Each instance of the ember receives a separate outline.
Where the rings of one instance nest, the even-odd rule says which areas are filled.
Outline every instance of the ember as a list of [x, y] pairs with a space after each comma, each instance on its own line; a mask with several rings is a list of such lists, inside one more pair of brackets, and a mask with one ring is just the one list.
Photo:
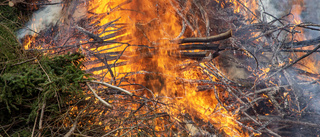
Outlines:
[[[66, 115], [72, 116], [63, 121], [63, 125], [70, 130], [74, 127], [78, 128], [75, 135], [84, 134], [83, 130], [90, 135], [107, 136], [134, 135], [203, 136], [207, 135], [242, 136], [294, 136], [293, 130], [299, 129], [300, 135], [316, 136], [320, 134], [320, 121], [311, 121], [309, 117], [319, 117], [319, 99], [314, 99], [319, 93], [319, 63], [316, 55], [320, 46], [319, 38], [306, 38], [303, 31], [307, 29], [319, 32], [319, 24], [305, 23], [299, 18], [303, 9], [303, 1], [289, 3], [293, 9], [284, 16], [273, 16], [263, 9], [265, 5], [254, 0], [250, 1], [238, 0], [162, 0], [79, 0], [65, 2], [61, 11], [61, 21], [48, 30], [39, 31], [37, 36], [32, 37], [28, 36], [24, 39], [25, 50], [33, 50], [37, 49], [48, 54], [62, 54], [79, 52], [87, 57], [84, 70], [95, 75], [96, 81], [88, 81], [84, 89], [88, 91], [85, 105], [71, 106]], [[33, 33], [27, 31], [24, 35]]]

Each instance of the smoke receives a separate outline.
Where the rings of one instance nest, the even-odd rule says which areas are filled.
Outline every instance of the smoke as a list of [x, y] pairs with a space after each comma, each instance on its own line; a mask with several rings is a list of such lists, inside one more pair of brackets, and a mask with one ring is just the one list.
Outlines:
[[[283, 2], [283, 0], [264, 0], [266, 1], [261, 1], [260, 5], [260, 10], [261, 10], [270, 14], [276, 17], [281, 17], [281, 15], [285, 13], [286, 8], [283, 7], [281, 7], [286, 5], [282, 4]], [[275, 19], [273, 17], [268, 15], [262, 14], [264, 16], [261, 18], [267, 22], [269, 22]], [[276, 3], [278, 4], [275, 4]], [[280, 7], [282, 8], [279, 8]]]
[[[306, 23], [310, 23], [319, 24], [320, 22], [320, 3], [313, 0], [304, 0], [303, 3], [293, 3], [293, 1], [287, 0], [266, 0], [260, 5], [263, 5], [265, 12], [269, 13], [275, 17], [279, 18], [289, 13], [296, 6], [302, 6], [301, 8], [303, 9], [301, 15], [295, 15], [293, 16], [298, 16], [301, 18], [301, 22]], [[316, 97], [320, 95], [320, 89], [319, 85], [315, 84], [313, 85], [307, 84], [309, 85], [295, 85], [297, 86], [292, 88], [295, 90], [303, 89], [303, 91], [308, 91], [298, 97], [310, 101], [309, 104], [308, 108], [320, 114], [320, 99]], [[312, 30], [304, 29], [304, 34], [307, 40], [308, 39], [313, 39], [320, 36], [320, 32]], [[311, 57], [316, 60], [313, 62], [308, 62], [310, 63], [314, 63], [320, 61], [320, 59], [319, 54], [314, 53]], [[268, 22], [269, 22], [275, 19], [274, 18], [268, 15], [264, 15], [263, 19]], [[292, 70], [288, 72], [293, 77], [299, 77], [299, 75], [302, 75]], [[318, 70], [314, 70], [316, 74], [320, 72], [319, 68]], [[298, 78], [294, 81], [299, 82]], [[319, 65], [313, 64], [317, 67], [319, 67]], [[311, 95], [312, 99], [310, 100], [310, 95]]]
[[[35, 35], [35, 33], [39, 33], [41, 31], [47, 29], [45, 28], [49, 28], [49, 26], [54, 24], [57, 23], [61, 16], [62, 6], [62, 4], [55, 4], [53, 5], [47, 5], [47, 6], [42, 8], [33, 14], [31, 20], [27, 23], [25, 27], [21, 29], [17, 32], [17, 38], [20, 40], [26, 36], [27, 35]], [[51, 3], [57, 3], [61, 2], [61, 0], [51, 0]]]
[[[305, 8], [301, 15], [302, 17], [303, 22], [308, 22], [316, 24], [319, 24], [320, 22], [320, 1], [316, 2], [313, 0], [305, 0]], [[320, 36], [320, 32], [318, 31], [307, 30], [309, 29], [305, 30], [306, 34], [306, 37], [312, 39]]]

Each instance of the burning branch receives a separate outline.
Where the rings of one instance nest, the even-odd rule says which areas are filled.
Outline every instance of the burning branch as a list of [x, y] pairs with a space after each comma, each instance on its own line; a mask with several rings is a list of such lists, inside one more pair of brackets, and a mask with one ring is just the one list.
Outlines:
[[178, 44], [187, 43], [191, 43], [204, 42], [202, 43], [208, 42], [212, 42], [226, 39], [231, 37], [232, 35], [232, 30], [230, 30], [224, 33], [220, 33], [222, 34], [206, 37], [200, 37], [190, 38], [186, 38], [178, 40], [174, 40], [171, 42], [176, 43], [180, 43]]
[[292, 66], [301, 60], [307, 57], [318, 50], [320, 47], [320, 43], [318, 46], [313, 49], [313, 50], [299, 58], [299, 59], [296, 60], [292, 63], [283, 67], [275, 72], [271, 74], [266, 78], [263, 80], [263, 81], [268, 79], [280, 72]]
[[93, 39], [98, 42], [103, 42], [103, 39], [96, 35], [92, 33], [77, 25], [75, 27], [80, 31], [85, 34], [89, 37]]
[[[231, 136], [239, 136], [247, 132], [252, 135], [264, 133], [268, 135], [278, 136], [282, 135], [273, 125], [273, 116], [282, 117], [302, 114], [305, 108], [301, 104], [308, 102], [300, 102], [301, 89], [294, 88], [302, 82], [295, 81], [296, 77], [290, 75], [286, 70], [319, 49], [320, 45], [312, 50], [303, 49], [303, 50], [292, 49], [320, 43], [319, 38], [294, 41], [294, 35], [301, 32], [295, 28], [306, 28], [312, 30], [318, 30], [319, 25], [308, 25], [287, 23], [283, 17], [269, 22], [260, 19], [243, 3], [239, 3], [256, 18], [244, 17], [241, 13], [227, 12], [221, 8], [231, 8], [237, 3], [207, 0], [203, 1], [160, 1], [156, 0], [146, 6], [142, 6], [136, 9], [136, 1], [124, 0], [114, 5], [108, 2], [101, 10], [98, 6], [89, 10], [89, 17], [83, 22], [78, 22], [72, 31], [79, 32], [74, 34], [55, 47], [41, 48], [41, 51], [52, 50], [55, 54], [80, 48], [89, 61], [87, 72], [99, 71], [96, 77], [105, 81], [86, 81], [86, 85], [94, 95], [89, 101], [91, 111], [87, 111], [79, 121], [70, 119], [69, 124], [70, 129], [66, 136], [76, 132], [75, 128], [91, 114], [96, 116], [93, 121], [103, 121], [103, 133], [97, 136], [132, 135], [143, 133], [155, 136], [165, 132], [155, 130], [160, 127], [170, 131], [183, 129], [192, 134], [200, 133], [203, 129], [184, 128], [193, 126], [202, 127], [208, 126], [210, 130], [203, 130], [212, 133], [218, 132], [210, 125]], [[289, 63], [287, 56], [296, 51], [310, 52]], [[301, 68], [293, 69], [305, 75], [313, 75], [309, 78], [319, 79], [320, 75], [312, 72], [302, 72]], [[174, 112], [176, 116], [185, 119], [175, 123], [171, 121], [172, 116], [170, 112]], [[318, 124], [308, 123], [298, 123], [298, 124], [317, 128]], [[173, 19], [162, 15], [171, 15], [175, 13], [180, 17]], [[230, 30], [218, 35], [213, 35], [209, 32], [216, 33], [222, 30]], [[172, 39], [167, 45], [163, 45], [161, 40], [168, 39]], [[95, 90], [90, 86], [94, 84], [104, 88]], [[295, 123], [291, 121], [281, 121], [281, 124], [290, 124]], [[96, 98], [105, 105], [95, 105]], [[210, 6], [219, 4], [224, 5], [214, 9]], [[103, 96], [96, 91], [108, 91]], [[109, 104], [104, 98], [106, 97], [110, 100], [116, 100]], [[193, 119], [194, 124], [187, 124], [188, 119]], [[151, 125], [155, 120], [157, 124], [163, 122], [163, 125]], [[265, 70], [267, 66], [272, 66], [271, 71]], [[127, 86], [128, 91], [117, 86]], [[127, 11], [135, 13], [127, 17]], [[110, 22], [103, 24], [101, 20], [109, 20]], [[277, 74], [284, 77], [271, 78]], [[149, 20], [148, 25], [139, 25]], [[281, 38], [281, 33], [285, 33], [286, 38]], [[187, 114], [192, 114], [191, 118], [185, 118]], [[105, 106], [113, 109], [111, 113]], [[253, 58], [257, 65], [254, 69]], [[107, 16], [112, 12], [116, 16]], [[173, 25], [180, 25], [174, 30]], [[224, 117], [231, 118], [225, 122]], [[167, 128], [170, 123], [175, 126]], [[183, 106], [177, 109], [176, 104]], [[149, 11], [156, 12], [155, 16]], [[174, 20], [168, 24], [167, 20]], [[274, 25], [277, 20], [280, 24]], [[233, 114], [239, 114], [239, 121], [237, 116]], [[119, 41], [131, 41], [126, 43]], [[169, 113], [161, 113], [166, 110]], [[319, 83], [315, 80], [314, 85]], [[289, 65], [278, 65], [284, 63]], [[261, 118], [261, 114], [266, 116]], [[160, 116], [162, 121], [158, 121]]]

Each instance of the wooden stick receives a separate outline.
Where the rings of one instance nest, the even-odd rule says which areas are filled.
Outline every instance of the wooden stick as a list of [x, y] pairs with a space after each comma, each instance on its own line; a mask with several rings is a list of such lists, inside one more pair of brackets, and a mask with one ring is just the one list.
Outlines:
[[69, 137], [74, 133], [74, 129], [75, 130], [77, 125], [77, 121], [76, 120], [73, 124], [72, 128], [71, 128], [67, 134], [66, 133], [64, 137]]
[[110, 88], [116, 89], [121, 91], [131, 96], [134, 95], [132, 93], [126, 90], [116, 86], [114, 86], [104, 82], [95, 81], [91, 81], [89, 82], [101, 84]]
[[76, 28], [80, 31], [85, 34], [89, 37], [93, 39], [98, 42], [102, 42], [104, 40], [97, 35], [92, 33], [77, 25], [74, 27]]
[[212, 36], [206, 37], [201, 37], [187, 38], [176, 40], [171, 41], [174, 43], [180, 43], [178, 44], [186, 43], [201, 42], [212, 42], [226, 39], [232, 36], [232, 30], [231, 30], [227, 31], [227, 32]]
[[219, 50], [219, 44], [190, 44], [186, 45], [179, 45], [179, 50], [193, 50], [197, 49], [206, 50]]
[[108, 103], [99, 96], [97, 94], [94, 89], [90, 86], [88, 82], [86, 82], [87, 85], [97, 99], [108, 107], [110, 108], [114, 108], [113, 107], [112, 105]]

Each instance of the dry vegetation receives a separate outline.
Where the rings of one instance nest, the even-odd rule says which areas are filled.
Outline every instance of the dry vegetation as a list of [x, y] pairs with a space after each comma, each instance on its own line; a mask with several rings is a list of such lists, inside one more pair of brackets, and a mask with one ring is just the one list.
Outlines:
[[[207, 77], [216, 77], [217, 81], [198, 79], [200, 80], [180, 80], [181, 84], [185, 83], [198, 85], [198, 92], [208, 92], [208, 94], [217, 98], [220, 105], [231, 113], [239, 113], [240, 118], [237, 122], [243, 131], [252, 136], [256, 135], [263, 136], [314, 136], [320, 134], [320, 114], [312, 105], [320, 101], [313, 98], [319, 95], [319, 76], [318, 72], [308, 71], [307, 63], [319, 52], [320, 44], [320, 38], [298, 41], [295, 37], [304, 29], [319, 31], [320, 25], [307, 23], [294, 24], [288, 21], [289, 14], [271, 21], [261, 20], [257, 14], [262, 14], [266, 16], [273, 16], [267, 13], [257, 13], [243, 6], [244, 12], [234, 13], [232, 3], [225, 2], [224, 7], [212, 0], [198, 1], [191, 1], [191, 8], [182, 12], [188, 1], [181, 0], [172, 4], [176, 9], [176, 15], [181, 17], [183, 28], [181, 34], [187, 37], [208, 37], [232, 30], [232, 37], [211, 43], [203, 42], [194, 44], [192, 40], [185, 44], [181, 44], [179, 48], [181, 55], [172, 54], [171, 56], [182, 60], [189, 59], [196, 60], [196, 63], [186, 64], [186, 67], [201, 67], [201, 73]], [[224, 136], [223, 130], [215, 128], [215, 124], [199, 118], [190, 108], [187, 112], [171, 117], [169, 109], [182, 109], [171, 103], [161, 101], [164, 97], [154, 95], [154, 91], [143, 84], [130, 81], [128, 77], [135, 75], [144, 75], [152, 79], [159, 79], [160, 85], [164, 74], [152, 74], [156, 72], [143, 71], [126, 73], [122, 78], [115, 77], [114, 67], [126, 64], [117, 62], [120, 58], [124, 59], [125, 50], [116, 52], [104, 52], [96, 50], [91, 50], [105, 45], [117, 43], [121, 46], [129, 47], [133, 46], [140, 47], [141, 56], [152, 56], [148, 49], [154, 49], [149, 45], [133, 45], [109, 39], [125, 32], [125, 24], [118, 24], [116, 19], [102, 26], [96, 26], [98, 19], [109, 14], [96, 14], [89, 12], [90, 18], [78, 21], [77, 26], [70, 30], [73, 35], [67, 38], [67, 41], [50, 41], [52, 46], [42, 47], [41, 52], [60, 54], [68, 54], [61, 57], [50, 58], [52, 63], [59, 59], [71, 58], [81, 52], [84, 56], [97, 59], [87, 61], [87, 64], [103, 63], [103, 66], [90, 68], [87, 72], [107, 69], [113, 80], [104, 82], [104, 76], [94, 76], [96, 80], [82, 80], [84, 74], [79, 70], [70, 69], [65, 65], [60, 65], [62, 73], [52, 76], [49, 70], [37, 55], [29, 55], [23, 59], [13, 62], [9, 65], [6, 60], [1, 60], [1, 79], [8, 71], [7, 66], [24, 64], [24, 70], [36, 69], [45, 84], [53, 85], [55, 87], [33, 87], [37, 92], [54, 90], [51, 97], [41, 96], [35, 93], [32, 97], [39, 97], [30, 122], [24, 130], [33, 135], [56, 136], [69, 135], [82, 136], [152, 136], [166, 135], [170, 136], [205, 135], [213, 135]], [[14, 120], [9, 122], [1, 122], [1, 129], [6, 132], [2, 135], [11, 135], [20, 128], [14, 126], [18, 124], [8, 111], [5, 116]], [[71, 94], [63, 95], [61, 94], [70, 91], [70, 87], [77, 82], [86, 93], [78, 97]], [[68, 81], [62, 81], [66, 85], [51, 84], [54, 78], [61, 79], [71, 74], [77, 74], [75, 79], [72, 75]], [[115, 32], [109, 35], [101, 37], [99, 36], [110, 27], [115, 28]], [[41, 107], [50, 102], [61, 106], [54, 109], [47, 106]], [[34, 48], [44, 38], [40, 35], [33, 43]], [[199, 48], [200, 52], [188, 52]], [[75, 62], [71, 61], [70, 68], [74, 67]], [[57, 93], [57, 89], [61, 95], [57, 97], [53, 93]], [[22, 86], [18, 91], [25, 94]], [[63, 102], [57, 101], [62, 98], [67, 98]], [[80, 44], [80, 40], [89, 42]], [[71, 57], [67, 52], [74, 52]], [[107, 61], [115, 61], [109, 65]], [[3, 84], [7, 81], [0, 79]], [[43, 103], [44, 99], [50, 101]], [[37, 80], [36, 84], [42, 85]], [[27, 52], [35, 52], [33, 49]], [[25, 107], [25, 103], [20, 106]], [[45, 90], [41, 88], [49, 88]]]

